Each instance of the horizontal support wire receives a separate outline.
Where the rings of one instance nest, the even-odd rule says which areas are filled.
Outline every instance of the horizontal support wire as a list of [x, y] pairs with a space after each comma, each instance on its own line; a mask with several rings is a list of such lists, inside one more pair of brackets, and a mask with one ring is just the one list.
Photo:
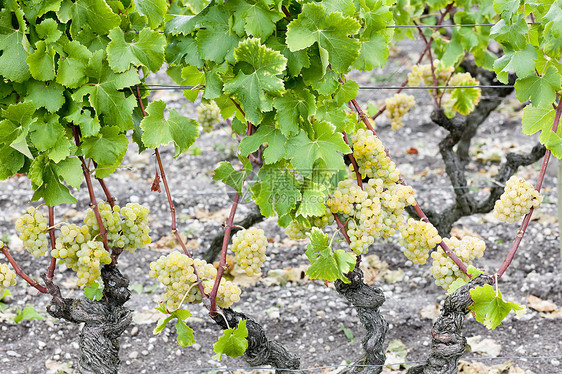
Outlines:
[[[313, 367], [296, 369], [284, 368], [262, 367], [214, 367], [190, 368], [178, 370], [160, 372], [157, 374], [175, 374], [193, 372], [222, 371], [245, 370], [249, 371], [266, 370], [279, 370], [292, 372], [309, 371], [313, 371], [329, 369], [359, 367], [364, 368], [373, 367], [383, 367], [398, 366], [423, 363], [427, 362], [423, 360], [424, 361], [412, 361], [379, 365], [343, 365], [345, 364]], [[473, 357], [461, 359], [464, 361], [503, 360], [537, 360], [558, 359], [562, 359], [562, 356], [499, 356], [497, 357]]]
[[[513, 85], [479, 85], [457, 86], [393, 86], [359, 86], [359, 90], [393, 90], [397, 89], [408, 90], [420, 90], [443, 89], [454, 89], [477, 88], [495, 88], [500, 89], [513, 88]], [[144, 91], [152, 91], [175, 90], [193, 90], [202, 86], [192, 86], [170, 85], [158, 85], [148, 84], [138, 88]]]

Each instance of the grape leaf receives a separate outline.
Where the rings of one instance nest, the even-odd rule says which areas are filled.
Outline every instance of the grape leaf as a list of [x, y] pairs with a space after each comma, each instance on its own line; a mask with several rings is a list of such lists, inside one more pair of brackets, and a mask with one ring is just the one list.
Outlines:
[[503, 45], [507, 46], [513, 50], [524, 49], [527, 43], [525, 36], [528, 31], [528, 25], [523, 15], [520, 15], [519, 20], [511, 24], [507, 24], [504, 19], [499, 20], [490, 30], [490, 36]]
[[[458, 278], [452, 282], [447, 291], [447, 295], [449, 295], [456, 291], [457, 289], [466, 284], [469, 282], [462, 278]], [[482, 271], [471, 265], [467, 267], [467, 273], [472, 276], [472, 279], [483, 273]]]
[[151, 148], [156, 148], [162, 145], [166, 145], [171, 142], [174, 142], [175, 150], [174, 157], [177, 157], [191, 146], [197, 138], [199, 133], [197, 122], [191, 119], [182, 116], [173, 109], [169, 109], [169, 116], [166, 120], [164, 113], [166, 106], [165, 102], [160, 100], [150, 103], [146, 110], [147, 115], [141, 122], [140, 126], [143, 131], [142, 140], [146, 147]]
[[489, 329], [495, 329], [505, 318], [511, 310], [518, 311], [523, 309], [523, 307], [513, 302], [504, 302], [501, 293], [498, 289], [497, 293], [491, 285], [485, 285], [483, 286], [476, 287], [469, 292], [474, 303], [467, 308], [470, 310], [477, 321], [485, 325]]
[[92, 159], [102, 168], [110, 166], [116, 166], [120, 164], [128, 146], [128, 141], [126, 135], [121, 133], [119, 129], [115, 126], [110, 126], [106, 127], [102, 127], [98, 135], [84, 138], [80, 148], [84, 155], [85, 156]]
[[60, 123], [58, 116], [54, 115], [47, 118], [47, 122], [37, 121], [30, 126], [30, 139], [34, 146], [40, 151], [45, 151], [55, 146], [58, 139], [65, 134], [65, 129]]
[[112, 29], [119, 26], [121, 20], [119, 16], [113, 12], [108, 4], [103, 0], [90, 0], [84, 1], [80, 0], [75, 2], [71, 1], [64, 1], [58, 13], [59, 19], [65, 23], [71, 20], [70, 27], [70, 33], [73, 39], [78, 39], [80, 30], [90, 31], [100, 35], [105, 35]]
[[50, 162], [43, 170], [41, 179], [43, 183], [42, 185], [37, 187], [31, 200], [36, 201], [42, 198], [44, 199], [45, 204], [53, 206], [65, 203], [73, 204], [77, 201], [70, 193], [67, 187], [60, 182], [59, 177]]
[[66, 87], [71, 88], [78, 88], [87, 82], [86, 70], [88, 62], [92, 55], [88, 48], [76, 41], [71, 41], [65, 45], [63, 50], [66, 55], [64, 59], [59, 60], [56, 81]]
[[45, 81], [52, 80], [55, 76], [55, 50], [47, 46], [46, 41], [40, 41], [35, 44], [36, 49], [26, 60], [27, 65], [29, 66], [29, 70], [34, 79]]
[[224, 161], [220, 162], [218, 166], [215, 170], [213, 176], [213, 180], [220, 180], [227, 185], [232, 187], [236, 190], [238, 194], [242, 195], [242, 188], [244, 181], [248, 176], [251, 171], [251, 165], [247, 159], [241, 159], [244, 164], [244, 169], [241, 171], [235, 170], [230, 162]]
[[212, 358], [221, 361], [224, 354], [230, 357], [237, 357], [242, 356], [248, 347], [248, 340], [247, 342], [248, 331], [246, 325], [246, 320], [242, 318], [238, 323], [237, 327], [224, 330], [224, 335], [220, 337], [213, 347], [216, 354]]
[[[324, 184], [308, 181], [303, 185], [302, 192], [302, 200], [295, 214], [304, 217], [322, 216], [325, 212], [325, 201], [327, 200], [328, 196], [327, 190]], [[313, 176], [313, 180], [318, 179]]]
[[64, 91], [64, 87], [54, 82], [27, 81], [28, 90], [26, 98], [25, 96], [26, 101], [31, 100], [35, 106], [36, 109], [43, 107], [50, 112], [55, 112], [59, 110], [65, 102]]
[[0, 14], [0, 23], [3, 32], [0, 35], [0, 74], [5, 78], [15, 82], [22, 82], [29, 78], [30, 74], [26, 60], [28, 56], [27, 51], [29, 44], [27, 37], [21, 30], [16, 30], [11, 27], [11, 13], [4, 8]]
[[342, 84], [338, 89], [334, 96], [335, 103], [338, 107], [356, 98], [359, 90], [359, 84], [353, 80], [349, 80]]
[[293, 166], [304, 176], [310, 177], [313, 170], [313, 166], [316, 160], [320, 160], [319, 167], [332, 170], [340, 170], [346, 167], [343, 158], [339, 152], [346, 154], [352, 152], [345, 142], [341, 133], [336, 133], [334, 126], [327, 122], [321, 121], [316, 121], [313, 126], [315, 131], [314, 139], [310, 139], [302, 129], [297, 136], [289, 138], [286, 144], [286, 157], [291, 159]]
[[164, 62], [164, 50], [166, 42], [165, 37], [161, 34], [148, 28], [143, 28], [133, 42], [126, 42], [123, 30], [119, 28], [115, 28], [108, 33], [111, 41], [108, 45], [107, 50], [109, 65], [114, 72], [121, 73], [129, 69], [131, 64], [135, 66], [144, 65], [154, 72], [158, 71]]
[[523, 133], [527, 135], [531, 135], [539, 131], [550, 131], [553, 127], [555, 115], [555, 111], [551, 105], [545, 106], [540, 107], [532, 105], [527, 105], [524, 109], [522, 120], [522, 129]]
[[188, 327], [180, 318], [175, 325], [177, 336], [177, 344], [183, 347], [194, 345], [195, 341], [194, 334], [194, 330]]
[[561, 76], [555, 67], [549, 66], [543, 76], [532, 75], [522, 79], [518, 79], [514, 85], [517, 99], [523, 102], [530, 99], [533, 105], [538, 107], [550, 105], [556, 100], [556, 91], [560, 89], [561, 83]]
[[300, 130], [302, 120], [308, 121], [311, 116], [315, 114], [316, 108], [314, 95], [311, 94], [305, 87], [298, 89], [291, 89], [286, 91], [282, 97], [276, 98], [274, 100], [274, 106], [277, 110], [277, 114], [276, 118], [280, 130], [283, 135], [288, 136], [292, 134], [297, 134]]
[[165, 0], [135, 0], [135, 3], [138, 13], [142, 15], [147, 17], [148, 21], [148, 26], [153, 29], [159, 26], [163, 21], [168, 9], [169, 2]]
[[24, 320], [44, 320], [45, 318], [35, 310], [33, 306], [27, 306], [22, 310], [14, 317], [14, 321], [15, 323], [19, 323]]
[[76, 102], [72, 101], [70, 105], [69, 113], [64, 119], [69, 122], [80, 127], [81, 135], [84, 137], [94, 136], [98, 134], [101, 127], [97, 116], [93, 116], [91, 110], [85, 108]]
[[271, 7], [269, 1], [259, 0], [249, 2], [242, 0], [236, 0], [232, 1], [227, 1], [228, 9], [232, 12], [234, 21], [233, 28], [240, 36], [245, 32], [249, 35], [264, 40], [274, 32], [276, 23], [283, 17], [283, 13], [278, 9]]
[[280, 217], [290, 212], [293, 208], [302, 198], [298, 182], [294, 175], [284, 168], [282, 163], [266, 165], [261, 168], [258, 175], [261, 181], [254, 184], [250, 189], [253, 195], [253, 199], [260, 208], [261, 213], [267, 217], [273, 216], [275, 212]]
[[261, 122], [263, 115], [262, 113], [271, 111], [273, 102], [271, 96], [280, 96], [284, 91], [283, 79], [276, 77], [284, 72], [286, 65], [287, 59], [278, 52], [264, 46], [260, 43], [259, 39], [255, 39], [251, 38], [241, 42], [235, 50], [234, 55], [239, 65], [245, 67], [239, 70], [234, 78], [224, 82], [224, 90], [226, 94], [230, 95], [240, 103], [244, 109], [247, 120], [257, 125]]
[[240, 151], [243, 156], [247, 156], [251, 153], [256, 151], [260, 146], [265, 145], [267, 146], [263, 153], [263, 157], [266, 164], [274, 163], [282, 159], [285, 153], [285, 148], [284, 148], [286, 139], [282, 132], [272, 124], [267, 123], [262, 123], [258, 128], [256, 132], [250, 136], [243, 139], [240, 143]]
[[526, 48], [518, 51], [512, 52], [513, 51], [506, 52], [504, 56], [494, 62], [493, 68], [497, 75], [499, 80], [504, 83], [507, 83], [508, 79], [508, 75], [510, 71], [515, 71], [519, 79], [520, 78], [524, 78], [532, 74], [535, 68], [535, 63], [538, 57], [536, 49], [532, 44], [527, 44]]
[[153, 331], [153, 335], [156, 335], [162, 332], [167, 325], [174, 317], [170, 315], [170, 316], [163, 318], [160, 319], [157, 323], [157, 325]]
[[308, 48], [317, 42], [321, 57], [324, 74], [329, 63], [336, 73], [346, 73], [359, 55], [360, 41], [350, 37], [358, 32], [360, 28], [360, 24], [354, 19], [350, 17], [344, 17], [341, 13], [337, 12], [330, 13], [326, 16], [326, 11], [322, 5], [315, 3], [308, 3], [303, 6], [302, 10], [297, 19], [293, 20], [288, 26], [286, 42], [292, 52]]
[[[477, 88], [472, 87], [468, 88], [464, 88], [454, 89], [451, 95], [450, 99], [454, 101], [452, 107], [456, 111], [463, 115], [467, 115], [473, 111], [480, 97], [480, 90]], [[473, 84], [470, 82], [467, 83], [463, 82], [459, 86]]]
[[329, 244], [329, 237], [318, 228], [314, 227], [308, 235], [311, 241], [307, 246], [305, 254], [312, 263], [306, 272], [307, 276], [312, 279], [322, 279], [328, 281], [333, 281], [339, 279], [346, 283], [350, 283], [344, 274], [348, 273], [354, 269], [356, 262], [356, 256], [352, 253], [346, 252], [343, 250], [337, 250], [333, 251]]
[[103, 296], [103, 288], [99, 288], [99, 284], [97, 282], [93, 282], [92, 284], [84, 288], [84, 293], [86, 298], [97, 301], [101, 300]]
[[201, 21], [205, 28], [199, 30], [196, 37], [199, 55], [201, 59], [213, 61], [220, 64], [224, 61], [234, 62], [232, 55], [233, 51], [239, 43], [240, 39], [236, 34], [231, 32], [229, 27], [230, 19], [230, 15], [224, 6], [215, 6], [210, 8], [208, 12]]

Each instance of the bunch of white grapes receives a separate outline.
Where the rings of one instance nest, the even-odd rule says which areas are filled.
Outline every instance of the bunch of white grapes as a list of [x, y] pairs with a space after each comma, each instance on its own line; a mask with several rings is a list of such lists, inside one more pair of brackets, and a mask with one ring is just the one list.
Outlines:
[[232, 249], [235, 253], [235, 257], [237, 262], [246, 273], [251, 276], [261, 274], [261, 267], [266, 258], [265, 252], [266, 252], [268, 242], [263, 230], [252, 226], [251, 228], [238, 231], [232, 238]]
[[429, 256], [429, 251], [442, 241], [438, 233], [437, 229], [430, 223], [409, 218], [407, 224], [400, 226], [401, 237], [399, 242], [405, 249], [404, 255], [414, 263], [419, 264], [425, 264]]
[[[0, 262], [0, 291], [4, 288], [11, 286], [14, 286], [16, 283], [16, 273], [12, 270], [9, 268], [7, 264], [1, 264]], [[0, 248], [3, 247], [3, 242], [0, 246]]]
[[125, 207], [121, 208], [119, 212], [123, 217], [121, 224], [121, 236], [116, 245], [117, 247], [127, 249], [131, 254], [136, 250], [145, 246], [151, 242], [151, 238], [149, 235], [150, 229], [148, 225], [148, 218], [149, 210], [148, 208], [136, 203], [128, 203]]
[[539, 207], [543, 199], [543, 198], [536, 189], [527, 181], [524, 178], [513, 176], [507, 181], [504, 192], [494, 206], [494, 217], [503, 222], [513, 222], [518, 221], [521, 217], [530, 212], [531, 208], [535, 209]]
[[[206, 294], [211, 293], [217, 273], [217, 270], [211, 265], [202, 260], [198, 259], [194, 260], [186, 255], [178, 252], [173, 252], [168, 255], [162, 256], [156, 261], [151, 263], [149, 275], [156, 278], [164, 285], [166, 289], [163, 297], [167, 304], [168, 308], [177, 309], [181, 307], [184, 303], [198, 303], [202, 301], [202, 296], [197, 283], [197, 276], [198, 275]], [[222, 278], [219, 286], [217, 296], [217, 304], [221, 307], [226, 308], [239, 301], [241, 292], [239, 288], [233, 283]], [[198, 269], [195, 275], [194, 268]]]
[[[430, 270], [434, 277], [436, 285], [440, 286], [447, 290], [456, 279], [461, 278], [468, 281], [468, 278], [448, 256], [444, 252], [441, 247], [436, 251], [432, 252], [431, 256], [433, 260], [431, 269]], [[482, 257], [485, 247], [485, 242], [477, 237], [466, 236], [461, 240], [454, 238], [444, 238], [443, 241], [465, 265], [469, 266], [475, 258]]]
[[339, 182], [337, 187], [332, 196], [325, 202], [332, 213], [341, 213], [345, 216], [350, 216], [355, 214], [355, 204], [358, 204], [362, 202], [367, 198], [368, 194], [364, 191], [352, 180], [348, 179]]
[[[417, 65], [413, 66], [412, 71], [408, 75], [408, 84], [413, 87], [422, 85], [427, 86], [432, 86], [434, 85], [432, 69], [430, 64], [426, 64], [424, 65]], [[442, 65], [440, 61], [436, 59], [433, 62], [433, 68], [436, 80], [436, 85], [441, 86], [445, 85], [450, 78], [454, 71], [454, 67], [446, 67]]]
[[34, 256], [44, 256], [48, 249], [47, 233], [48, 225], [48, 219], [43, 215], [34, 207], [29, 207], [26, 214], [16, 220], [16, 230], [20, 233], [19, 237], [23, 242], [24, 247]]
[[207, 133], [211, 132], [216, 124], [221, 122], [221, 118], [220, 109], [215, 102], [211, 100], [209, 103], [202, 103], [198, 106], [197, 111], [197, 119], [198, 123], [202, 126], [203, 131], [207, 132]]
[[397, 93], [392, 97], [385, 100], [386, 108], [386, 115], [391, 121], [391, 126], [393, 130], [397, 130], [403, 127], [402, 119], [415, 104], [415, 100], [413, 96], [401, 93]]
[[[116, 205], [112, 208], [109, 204], [101, 200], [97, 205], [104, 226], [107, 231], [107, 238], [108, 242], [111, 247], [116, 246], [115, 243], [118, 243], [121, 238], [121, 218], [119, 212], [120, 208]], [[92, 236], [95, 236], [100, 233], [97, 219], [92, 208], [88, 208], [85, 215], [84, 222], [90, 229]]]
[[388, 156], [382, 142], [369, 130], [360, 129], [350, 136], [353, 144], [353, 153], [358, 165], [360, 174], [363, 178], [367, 177], [372, 178], [383, 178], [387, 182], [397, 182], [399, 179], [399, 172], [396, 168], [396, 166]]
[[306, 233], [308, 232], [307, 228], [301, 223], [300, 223], [293, 219], [285, 229], [285, 233], [288, 235], [289, 239], [295, 240], [299, 240], [306, 239], [307, 237]]
[[306, 225], [295, 220], [291, 221], [285, 229], [286, 234], [288, 235], [289, 239], [298, 240], [307, 239], [307, 233], [311, 231], [312, 227], [316, 227], [322, 229], [329, 225], [334, 224], [334, 219], [333, 215], [330, 210], [331, 209], [326, 209], [323, 215], [319, 216], [313, 216], [308, 218], [308, 222], [310, 223], [310, 227], [304, 226]]

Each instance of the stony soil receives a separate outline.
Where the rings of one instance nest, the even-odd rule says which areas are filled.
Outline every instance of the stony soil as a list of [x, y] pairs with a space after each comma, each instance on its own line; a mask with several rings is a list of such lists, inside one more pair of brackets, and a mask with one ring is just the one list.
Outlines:
[[[302, 268], [308, 262], [304, 254], [306, 242], [290, 241], [272, 218], [258, 224], [273, 240], [262, 278], [256, 281], [240, 277], [234, 278], [244, 286], [242, 300], [235, 307], [262, 323], [271, 338], [284, 343], [289, 350], [299, 354], [304, 368], [346, 364], [361, 356], [362, 327], [355, 312], [337, 295], [332, 286], [303, 278]], [[211, 359], [213, 344], [221, 333], [200, 304], [189, 308], [194, 313], [188, 324], [195, 329], [197, 344], [184, 349], [175, 344], [175, 333], [168, 329], [156, 337], [152, 332], [160, 315], [154, 309], [162, 291], [148, 275], [149, 263], [169, 251], [170, 216], [165, 195], [150, 191], [155, 169], [152, 152], [126, 154], [125, 167], [106, 180], [118, 203], [139, 202], [151, 207], [153, 244], [131, 255], [127, 253], [120, 258], [119, 267], [138, 291], [126, 305], [134, 312], [134, 321], [121, 339], [122, 373], [179, 373], [194, 369], [206, 373], [221, 367], [246, 367], [244, 360], [227, 358], [220, 362]], [[177, 211], [179, 228], [196, 254], [203, 254], [228, 215], [232, 194], [228, 189], [212, 180], [212, 170], [220, 160], [235, 160], [236, 141], [224, 124], [211, 133], [204, 133], [193, 147], [202, 150], [200, 155], [186, 153], [174, 161], [171, 148], [163, 148], [162, 153]], [[423, 360], [429, 352], [432, 320], [445, 293], [433, 284], [428, 265], [415, 267], [403, 256], [395, 238], [376, 243], [370, 250], [372, 266], [365, 270], [369, 281], [379, 283], [388, 299], [380, 310], [390, 324], [387, 342], [398, 339], [408, 348], [407, 361]], [[72, 372], [78, 357], [78, 326], [52, 319], [14, 323], [13, 318], [18, 309], [31, 305], [44, 316], [48, 297], [40, 294], [20, 280], [7, 299], [9, 308], [0, 315], [1, 373]], [[473, 352], [467, 352], [464, 358], [490, 366], [509, 361], [502, 357], [559, 356], [545, 359], [509, 359], [514, 365], [534, 373], [562, 373], [561, 312], [542, 312], [529, 308], [521, 319], [510, 315], [498, 329], [489, 331], [469, 316], [465, 324], [465, 335], [484, 344], [473, 344]], [[530, 294], [562, 306], [556, 187], [557, 163], [554, 159], [549, 168], [544, 185], [545, 201], [531, 224], [516, 258], [499, 284], [505, 298], [527, 306]], [[421, 205], [438, 209], [453, 201], [453, 191], [446, 178], [436, 145], [445, 132], [430, 123], [431, 102], [425, 92], [414, 91], [419, 104], [408, 117], [406, 127], [395, 133], [386, 119], [377, 124], [378, 132], [408, 183], [415, 187]], [[490, 117], [473, 143], [472, 153], [479, 159], [470, 165], [470, 183], [483, 197], [488, 192], [481, 186], [490, 185], [505, 151], [529, 151], [535, 140], [522, 135], [518, 127], [520, 112], [514, 112], [515, 100], [508, 97], [499, 111]], [[32, 194], [27, 178], [16, 178], [0, 183], [0, 232], [8, 242], [18, 263], [27, 273], [36, 278], [46, 269], [48, 259], [35, 259], [22, 249], [14, 229], [14, 221], [24, 211]], [[457, 229], [471, 231], [485, 239], [487, 246], [485, 257], [476, 263], [490, 274], [497, 270], [517, 233], [518, 225], [497, 223], [489, 214], [465, 218], [457, 223]], [[355, 76], [364, 85], [398, 83], [407, 71], [406, 62], [417, 58], [405, 54], [395, 56], [395, 64], [376, 74]], [[57, 221], [80, 223], [87, 205], [85, 186], [75, 194], [79, 199], [77, 206], [63, 206], [56, 209]], [[194, 106], [188, 105], [179, 92], [156, 91], [151, 99], [161, 99], [180, 112], [193, 116]], [[84, 292], [74, 287], [74, 273], [60, 266], [55, 279], [62, 287], [64, 297], [78, 297]], [[361, 91], [360, 103], [391, 96], [388, 91]], [[535, 181], [540, 164], [521, 170], [519, 174]], [[237, 217], [242, 218], [254, 209], [250, 202], [240, 205]], [[352, 332], [354, 339], [347, 339], [344, 329]], [[334, 371], [336, 367], [314, 371]], [[418, 153], [407, 152], [412, 146]]]

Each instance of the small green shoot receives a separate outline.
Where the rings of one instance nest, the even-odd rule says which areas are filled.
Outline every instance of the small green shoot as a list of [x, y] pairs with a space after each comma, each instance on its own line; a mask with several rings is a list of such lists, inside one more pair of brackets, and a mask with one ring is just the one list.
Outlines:
[[246, 320], [242, 319], [239, 322], [237, 327], [224, 330], [224, 335], [220, 337], [218, 341], [214, 345], [214, 351], [217, 353], [211, 358], [221, 361], [224, 354], [230, 357], [237, 357], [242, 356], [248, 347], [248, 340], [247, 342], [248, 331], [246, 325]]
[[93, 282], [92, 284], [86, 287], [85, 287], [84, 291], [85, 297], [91, 300], [100, 301], [103, 297], [103, 288], [100, 288], [100, 286], [97, 282]]
[[339, 325], [347, 339], [350, 341], [348, 342], [353, 342], [354, 340], [354, 335], [352, 331], [344, 326], [344, 325], [340, 323], [340, 325]]
[[44, 320], [45, 318], [36, 311], [33, 306], [26, 306], [23, 310], [19, 311], [17, 315], [15, 316], [14, 321], [15, 323], [19, 323], [24, 320]]
[[178, 320], [174, 326], [176, 330], [177, 334], [177, 344], [183, 347], [194, 345], [195, 341], [194, 334], [193, 335], [194, 330], [187, 326], [184, 321], [192, 315], [188, 310], [180, 309], [170, 312], [162, 302], [155, 309], [163, 313], [164, 314], [168, 314], [169, 316], [161, 318], [158, 322], [156, 327], [153, 332], [154, 335], [160, 334], [170, 321], [174, 318]]

